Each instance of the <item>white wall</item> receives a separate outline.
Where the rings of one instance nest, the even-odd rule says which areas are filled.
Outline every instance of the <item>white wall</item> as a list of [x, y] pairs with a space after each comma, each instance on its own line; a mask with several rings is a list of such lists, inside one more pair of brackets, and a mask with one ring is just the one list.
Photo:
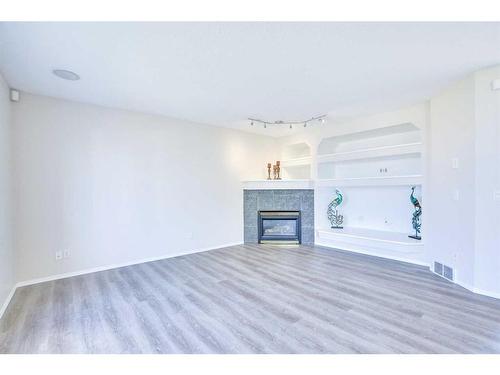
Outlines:
[[[473, 285], [474, 251], [475, 226], [474, 222], [475, 208], [474, 202], [475, 196], [474, 173], [475, 164], [474, 157], [475, 148], [474, 139], [475, 128], [474, 119], [474, 77], [467, 77], [430, 100], [430, 121], [428, 147], [429, 164], [428, 168], [427, 225], [426, 229], [429, 263], [435, 260], [455, 268], [457, 281], [466, 285]], [[459, 158], [459, 169], [452, 169], [452, 158]], [[459, 201], [454, 200], [455, 190], [459, 195]]]
[[475, 148], [476, 152], [475, 159], [476, 166], [475, 175], [476, 190], [475, 205], [476, 232], [475, 243], [474, 286], [477, 291], [490, 293], [494, 293], [500, 298], [500, 201], [492, 199], [495, 191], [500, 191], [500, 91], [491, 91], [491, 81], [500, 78], [500, 66], [478, 72], [474, 75], [475, 81], [475, 115], [476, 127]]
[[[148, 258], [174, 255], [243, 241], [243, 209], [241, 180], [265, 176], [267, 160], [274, 160], [275, 139], [237, 131], [173, 120], [168, 118], [81, 104], [22, 93], [21, 103], [13, 104], [15, 183], [16, 262], [19, 281]], [[55, 261], [55, 251], [71, 250], [71, 258]]]
[[9, 94], [9, 88], [0, 74], [0, 315], [1, 317], [7, 299], [15, 283], [13, 249], [12, 245], [11, 186], [11, 160], [10, 156], [11, 130], [11, 120]]
[[[500, 191], [500, 91], [491, 91], [491, 81], [500, 78], [500, 66], [476, 72], [433, 98], [431, 102], [430, 123], [429, 203], [429, 261], [437, 260], [453, 266], [456, 271], [457, 282], [477, 292], [500, 297], [500, 202], [494, 199], [494, 191]], [[459, 158], [459, 169], [452, 169], [451, 158]], [[453, 199], [454, 191], [459, 191], [459, 201]]]

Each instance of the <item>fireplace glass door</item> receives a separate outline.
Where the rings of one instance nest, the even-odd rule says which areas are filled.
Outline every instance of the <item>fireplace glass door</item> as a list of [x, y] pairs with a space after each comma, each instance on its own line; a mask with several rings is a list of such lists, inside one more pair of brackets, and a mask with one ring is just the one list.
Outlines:
[[259, 211], [259, 221], [258, 225], [259, 231], [259, 243], [300, 243], [300, 211]]

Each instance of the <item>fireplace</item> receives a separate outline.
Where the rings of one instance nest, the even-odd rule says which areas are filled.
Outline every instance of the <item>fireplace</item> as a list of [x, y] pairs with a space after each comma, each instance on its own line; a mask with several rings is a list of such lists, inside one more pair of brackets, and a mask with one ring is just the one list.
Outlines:
[[258, 216], [258, 243], [301, 244], [301, 222], [300, 211], [259, 211]]

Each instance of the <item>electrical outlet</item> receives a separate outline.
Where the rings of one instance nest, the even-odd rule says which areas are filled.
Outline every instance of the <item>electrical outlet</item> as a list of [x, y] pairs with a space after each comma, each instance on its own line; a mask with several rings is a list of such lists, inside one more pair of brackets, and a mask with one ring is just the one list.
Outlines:
[[194, 236], [192, 232], [188, 232], [186, 235], [186, 238], [191, 240], [191, 238], [192, 240]]
[[69, 258], [70, 256], [71, 255], [69, 250], [67, 249], [66, 248], [63, 252], [63, 258]]
[[63, 253], [62, 251], [59, 251], [55, 252], [55, 259], [57, 260], [61, 260], [63, 257]]
[[494, 191], [493, 198], [494, 201], [500, 201], [500, 190], [496, 190], [498, 191]]

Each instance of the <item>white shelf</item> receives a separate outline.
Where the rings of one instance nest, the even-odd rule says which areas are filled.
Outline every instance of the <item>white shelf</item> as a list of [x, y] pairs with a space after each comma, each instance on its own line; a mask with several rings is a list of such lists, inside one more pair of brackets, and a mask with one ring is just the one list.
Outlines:
[[312, 189], [315, 187], [335, 187], [358, 186], [418, 186], [422, 184], [423, 175], [409, 175], [407, 176], [395, 176], [373, 177], [348, 178], [330, 179], [319, 179], [315, 181], [310, 179], [295, 179], [273, 180], [268, 180], [267, 179], [242, 181], [243, 189], [249, 190], [284, 189]]
[[375, 158], [396, 156], [414, 154], [419, 154], [422, 150], [422, 142], [411, 143], [383, 146], [350, 151], [328, 154], [318, 155], [318, 163], [338, 162], [354, 160]]
[[315, 243], [320, 246], [324, 246], [332, 248], [345, 250], [397, 260], [415, 263], [421, 263], [420, 258], [423, 255], [424, 245], [421, 240], [416, 240], [408, 237], [407, 233], [401, 233], [351, 227], [342, 229], [332, 229], [328, 228], [316, 230]]
[[262, 190], [285, 189], [314, 189], [314, 181], [309, 179], [300, 179], [278, 180], [255, 180], [243, 181], [243, 190]]
[[394, 176], [372, 177], [361, 177], [345, 178], [323, 179], [316, 180], [316, 187], [331, 187], [354, 186], [395, 186], [418, 185], [422, 185], [423, 175], [407, 175], [405, 176]]
[[342, 229], [322, 228], [317, 231], [320, 237], [328, 239], [335, 239], [344, 240], [348, 239], [353, 240], [367, 240], [390, 244], [413, 247], [416, 246], [420, 247], [423, 246], [422, 241], [411, 238], [409, 238], [407, 233], [394, 232], [352, 227], [346, 227]]
[[285, 160], [281, 161], [281, 167], [285, 167], [306, 166], [311, 164], [311, 156], [305, 156], [307, 157], [303, 157]]

